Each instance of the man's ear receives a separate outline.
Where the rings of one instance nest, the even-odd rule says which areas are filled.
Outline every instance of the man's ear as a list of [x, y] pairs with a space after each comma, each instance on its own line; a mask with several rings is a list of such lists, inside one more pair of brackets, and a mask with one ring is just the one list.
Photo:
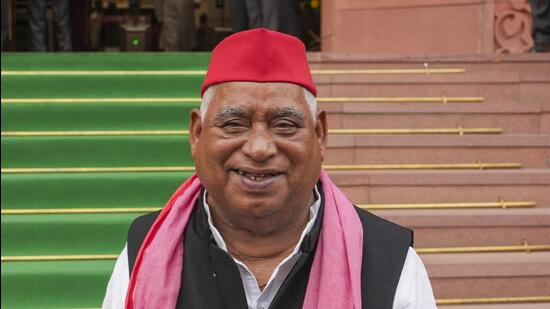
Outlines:
[[316, 128], [315, 127], [317, 138], [318, 140], [320, 145], [321, 155], [323, 159], [324, 160], [326, 153], [327, 142], [328, 134], [328, 126], [326, 112], [322, 110], [321, 109], [318, 113], [317, 117]]
[[202, 132], [202, 121], [200, 115], [200, 110], [196, 108], [191, 111], [190, 116], [189, 136], [189, 140], [191, 148], [191, 153], [193, 158], [195, 158], [195, 151]]

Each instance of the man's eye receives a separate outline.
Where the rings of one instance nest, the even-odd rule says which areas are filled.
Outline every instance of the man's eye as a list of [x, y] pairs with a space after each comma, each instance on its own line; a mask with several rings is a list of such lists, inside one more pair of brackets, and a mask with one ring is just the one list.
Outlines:
[[222, 127], [225, 131], [234, 132], [239, 132], [245, 130], [246, 130], [247, 127], [245, 123], [237, 121], [231, 121], [223, 124]]
[[243, 124], [238, 122], [227, 122], [229, 123], [225, 123], [224, 126], [225, 127], [238, 127], [243, 126]]
[[284, 122], [279, 122], [277, 123], [273, 126], [276, 131], [282, 134], [287, 134], [294, 133], [298, 128], [298, 126], [294, 123], [286, 121], [282, 121]]
[[277, 126], [280, 127], [296, 127], [296, 125], [292, 123], [286, 122], [281, 122], [283, 123], [278, 123]]

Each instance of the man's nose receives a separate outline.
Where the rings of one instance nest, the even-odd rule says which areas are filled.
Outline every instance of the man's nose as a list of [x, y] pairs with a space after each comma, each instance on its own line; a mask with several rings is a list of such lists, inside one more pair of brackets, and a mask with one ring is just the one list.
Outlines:
[[275, 155], [277, 151], [275, 143], [273, 137], [266, 126], [262, 125], [255, 125], [248, 134], [247, 139], [243, 147], [243, 152], [249, 157], [255, 161], [262, 162], [267, 160]]

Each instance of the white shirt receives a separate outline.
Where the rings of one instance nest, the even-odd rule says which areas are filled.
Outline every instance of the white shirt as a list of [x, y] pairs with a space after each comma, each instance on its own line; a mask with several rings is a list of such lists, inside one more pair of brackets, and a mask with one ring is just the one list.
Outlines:
[[[255, 277], [245, 264], [233, 257], [238, 267], [245, 292], [249, 309], [267, 309], [287, 276], [297, 261], [300, 246], [304, 238], [312, 229], [321, 203], [321, 199], [316, 187], [317, 199], [310, 208], [310, 218], [293, 252], [282, 261], [275, 269], [263, 291], [259, 287]], [[435, 301], [427, 272], [420, 258], [413, 248], [409, 248], [394, 298], [393, 309], [436, 309]], [[129, 272], [127, 250], [126, 245], [115, 264], [113, 273], [108, 284], [102, 308], [123, 309], [129, 281]], [[213, 237], [219, 247], [227, 252], [226, 245], [218, 230], [213, 224], [208, 205], [204, 195], [204, 205]]]
[[[299, 249], [305, 237], [313, 228], [321, 202], [321, 198], [316, 186], [315, 191], [316, 199], [310, 208], [309, 220], [304, 229], [299, 240], [294, 249], [274, 270], [263, 291], [261, 291], [256, 279], [254, 275], [244, 263], [234, 257], [233, 259], [237, 265], [245, 292], [249, 309], [267, 309], [276, 295], [283, 282], [299, 259]], [[203, 199], [204, 203], [204, 208], [208, 217], [208, 221], [214, 239], [219, 248], [227, 252], [227, 248], [226, 244], [218, 230], [214, 225], [207, 202], [205, 190]]]

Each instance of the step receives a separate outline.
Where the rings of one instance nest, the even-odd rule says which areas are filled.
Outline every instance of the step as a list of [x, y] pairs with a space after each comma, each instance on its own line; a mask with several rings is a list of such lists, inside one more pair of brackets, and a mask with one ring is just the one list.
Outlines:
[[520, 252], [492, 253], [467, 253], [445, 254], [422, 254], [421, 257], [429, 274], [436, 299], [453, 298], [509, 297], [532, 296], [548, 295], [550, 287], [550, 252], [532, 252], [528, 253]]
[[[550, 184], [550, 170], [522, 169], [520, 170], [418, 171], [333, 171], [329, 173], [337, 185], [345, 192], [352, 202], [359, 204], [473, 202], [497, 202], [501, 199], [508, 201], [535, 201], [538, 207], [550, 207], [550, 197], [547, 192]], [[192, 173], [176, 172], [135, 172], [103, 173], [92, 173], [2, 174], [2, 209], [79, 208], [162, 207], [176, 189]]]
[[536, 72], [541, 73], [546, 73], [550, 71], [550, 57], [544, 53], [504, 54], [465, 55], [445, 56], [434, 56], [386, 55], [381, 55], [354, 53], [325, 53], [309, 53], [308, 57], [311, 69], [414, 69], [425, 68], [425, 64], [430, 68], [463, 68], [468, 72], [488, 72], [492, 71], [526, 73]]
[[[451, 75], [387, 76], [350, 75], [336, 76], [321, 76], [315, 78], [318, 89], [318, 97], [369, 97], [402, 96], [408, 97], [423, 96], [483, 96], [487, 102], [498, 102], [507, 101], [521, 103], [545, 102], [550, 84], [550, 78], [542, 74], [530, 75], [520, 78], [512, 73], [491, 72], [487, 73], [478, 73], [473, 76], [455, 74]], [[164, 98], [199, 97], [203, 76], [171, 75], [106, 75], [44, 76], [3, 76], [1, 85], [2, 99], [25, 98]]]
[[485, 102], [481, 103], [469, 103], [457, 104], [453, 103], [443, 104], [409, 104], [405, 103], [393, 104], [340, 103], [342, 104], [321, 103], [319, 108], [328, 112], [329, 128], [394, 128], [398, 127], [409, 128], [434, 127], [493, 127], [502, 128], [504, 132], [513, 134], [522, 133], [538, 134], [548, 130], [543, 120], [546, 116], [545, 106], [536, 103], [522, 104], [500, 102], [494, 103]]
[[2, 76], [1, 87], [2, 99], [11, 98], [163, 98], [200, 97], [200, 89], [205, 76], [168, 75], [150, 76], [124, 76], [79, 75], [71, 76]]
[[100, 260], [98, 261], [51, 261], [29, 262], [2, 262], [1, 272], [2, 280], [2, 308], [100, 308], [109, 278], [114, 266], [115, 260]]
[[415, 247], [458, 247], [481, 246], [511, 246], [520, 245], [525, 242], [531, 245], [544, 244], [550, 244], [550, 208], [539, 207], [524, 209], [453, 209], [443, 210], [439, 209], [389, 210], [375, 210], [374, 213], [400, 225], [413, 229], [415, 234]]
[[129, 226], [133, 219], [142, 214], [136, 213], [127, 214], [59, 214], [23, 215], [2, 215], [2, 233], [1, 238], [2, 256], [29, 256], [52, 255], [86, 255], [119, 254], [124, 245]]
[[36, 174], [3, 174], [1, 181], [1, 201], [2, 209], [30, 209], [87, 208], [107, 208], [162, 207], [168, 200], [173, 193], [184, 180], [190, 177], [192, 173], [156, 172], [144, 173], [58, 173]]
[[[380, 85], [352, 84], [332, 85], [321, 88], [318, 93], [318, 97], [323, 99], [319, 101], [326, 101], [331, 102], [331, 98], [389, 98], [394, 97], [405, 98], [409, 98], [408, 101], [417, 102], [414, 98], [433, 97], [444, 97], [448, 99], [447, 104], [451, 105], [475, 105], [475, 103], [458, 101], [458, 103], [451, 100], [453, 98], [472, 97], [476, 98], [481, 97], [483, 102], [496, 104], [501, 102], [517, 104], [548, 104], [546, 100], [549, 92], [545, 89], [550, 85], [546, 83], [517, 84], [480, 84], [450, 85], [441, 84], [436, 86], [428, 84], [422, 84], [402, 85], [394, 84]], [[444, 103], [442, 98], [437, 104]], [[430, 103], [421, 103], [428, 106]], [[433, 105], [437, 103], [431, 103]]]
[[478, 96], [483, 96], [485, 102], [514, 102], [518, 104], [527, 103], [547, 103], [550, 85], [550, 76], [541, 74], [520, 78], [516, 75], [499, 72], [492, 72], [488, 73], [481, 73], [477, 76], [448, 75], [443, 77], [435, 76], [411, 77], [398, 79], [392, 76], [341, 76], [327, 77], [325, 82], [319, 83], [319, 97], [380, 97], [397, 96], [408, 97], [444, 95], [448, 97], [461, 96], [473, 97]]
[[124, 53], [72, 53], [63, 55], [44, 53], [2, 53], [2, 71], [7, 70], [202, 70], [207, 67], [210, 57], [210, 53], [201, 53], [194, 52], [190, 53], [134, 53], [130, 54]]
[[79, 137], [1, 137], [1, 160], [2, 168], [29, 167], [92, 167], [127, 166], [194, 166], [190, 151], [188, 136], [87, 136]]
[[386, 113], [358, 114], [349, 113], [344, 114], [328, 113], [328, 123], [330, 129], [343, 128], [349, 129], [360, 128], [392, 129], [403, 128], [413, 129], [424, 128], [449, 128], [453, 127], [472, 128], [500, 128], [504, 134], [543, 134], [548, 135], [550, 132], [550, 126], [546, 125], [545, 121], [550, 121], [550, 117], [546, 117], [546, 114], [538, 113], [522, 114], [474, 113], [470, 114], [449, 112], [441, 113], [408, 113], [404, 111], [396, 111], [396, 114]]
[[424, 99], [421, 97], [411, 97], [403, 102], [389, 102], [383, 100], [397, 96], [382, 97], [378, 99], [371, 97], [360, 97], [356, 98], [348, 96], [338, 101], [327, 98], [319, 101], [320, 108], [330, 113], [357, 114], [362, 116], [368, 114], [426, 114], [430, 113], [439, 114], [531, 114], [538, 114], [545, 113], [550, 111], [550, 107], [543, 103], [537, 102], [528, 102], [521, 104], [506, 100], [491, 102], [486, 101], [483, 96], [475, 97], [471, 99], [474, 101], [465, 101], [465, 99], [455, 99], [459, 101], [443, 101], [453, 99], [453, 97], [437, 95], [428, 102], [422, 102], [414, 98]]
[[550, 83], [550, 75], [546, 73], [524, 73], [518, 74], [514, 72], [494, 71], [490, 72], [467, 72], [463, 74], [450, 74], [390, 75], [348, 74], [313, 76], [319, 91], [319, 97], [335, 97], [344, 96], [351, 97], [374, 96], [389, 96], [398, 94], [402, 96], [429, 96], [438, 91], [440, 95], [453, 96], [468, 96], [483, 95], [490, 102], [501, 100], [516, 102], [535, 102], [544, 103], [544, 95], [549, 93], [547, 88]]
[[[549, 286], [549, 252], [535, 252], [533, 253], [495, 253], [473, 254], [443, 254], [421, 255], [429, 273], [436, 299], [492, 297], [510, 297], [544, 295]], [[7, 292], [2, 299], [2, 307], [28, 307], [32, 308], [48, 306], [57, 307], [98, 307], [103, 297], [107, 281], [113, 266], [114, 260], [105, 261], [78, 261], [2, 262], [2, 282], [11, 282], [11, 284], [2, 286], [2, 292]], [[34, 303], [39, 298], [40, 304]], [[20, 295], [24, 289], [25, 296]], [[65, 293], [73, 297], [65, 297]]]
[[[500, 297], [506, 292], [506, 296], [535, 295], [538, 291], [542, 296], [548, 288], [548, 252], [539, 253], [506, 253], [504, 257], [502, 253], [495, 254], [439, 255], [421, 255], [430, 274], [437, 299], [446, 298]], [[91, 307], [98, 308], [102, 301], [106, 285], [114, 263], [113, 259], [105, 261], [58, 261], [36, 262], [2, 262], [2, 281], [11, 283], [2, 286], [2, 307], [30, 308]], [[484, 308], [488, 309], [498, 307], [463, 307], [472, 309]], [[519, 308], [508, 305], [502, 308]], [[529, 305], [521, 308], [538, 308]], [[480, 288], [479, 284], [489, 284]]]
[[[374, 213], [398, 224], [415, 230], [415, 246], [421, 248], [472, 247], [497, 246], [518, 246], [526, 243], [530, 245], [543, 245], [550, 244], [550, 210], [546, 208], [534, 209], [520, 209], [432, 210], [412, 210], [374, 211]], [[125, 239], [129, 225], [135, 218], [143, 213], [93, 213], [89, 214], [2, 214], [2, 256], [75, 255], [88, 255], [119, 254]]]
[[363, 135], [329, 136], [328, 146], [327, 164], [362, 164], [385, 163], [425, 163], [429, 162], [440, 163], [477, 162], [520, 162], [524, 168], [550, 168], [550, 136], [542, 135], [504, 135], [447, 135], [385, 135], [367, 136]]
[[[457, 136], [393, 135], [375, 136], [353, 135], [330, 135], [326, 164], [375, 164], [440, 163], [474, 163], [478, 161], [486, 163], [513, 162], [521, 163], [526, 167], [548, 167], [548, 159], [550, 155], [550, 140], [543, 135], [475, 136]], [[188, 136], [176, 135], [157, 135], [107, 136], [67, 136], [1, 137], [2, 168], [52, 168], [75, 167], [132, 167], [193, 166]]]
[[[546, 113], [542, 104], [483, 103], [451, 104], [406, 104], [320, 103], [320, 109], [328, 111], [329, 128], [442, 128], [462, 126], [463, 127], [502, 128], [505, 133], [550, 133], [550, 127], [545, 120], [550, 114], [550, 107]], [[187, 130], [189, 125], [189, 116], [191, 109], [199, 107], [199, 103], [108, 103], [61, 103], [1, 104], [2, 131], [54, 131], [105, 130]]]
[[[484, 103], [444, 104], [409, 104], [405, 103], [393, 104], [339, 103], [320, 103], [320, 108], [328, 112], [329, 128], [398, 128], [453, 127], [460, 125], [464, 127], [501, 127], [507, 132], [538, 133], [544, 125], [541, 120], [549, 112], [544, 112], [544, 106], [540, 104], [490, 103]], [[125, 103], [106, 102], [102, 103], [51, 103], [43, 104], [37, 103], [11, 104], [1, 103], [2, 131], [66, 131], [89, 130], [181, 130], [188, 129], [189, 124], [188, 120], [191, 109], [199, 107], [199, 103]]]
[[199, 103], [120, 103], [106, 102], [108, 103], [93, 104], [89, 103], [85, 104], [58, 103], [48, 104], [1, 104], [1, 125], [2, 131], [64, 131], [87, 130], [179, 130], [188, 129], [189, 125], [188, 121], [191, 110], [199, 107]]
[[[460, 68], [464, 67], [468, 71], [480, 71], [484, 72], [497, 70], [517, 72], [548, 72], [550, 68], [550, 57], [543, 53], [466, 55], [444, 56], [377, 55], [373, 54], [344, 53], [310, 52], [308, 58], [311, 68], [331, 69], [338, 68], [346, 69], [381, 68], [424, 68], [424, 63], [428, 63], [429, 67]], [[2, 70], [70, 70], [202, 70], [206, 69], [211, 53], [199, 53], [195, 52], [173, 54], [167, 53], [132, 53], [132, 55], [111, 53], [85, 53], [69, 54], [62, 57], [52, 54], [35, 54], [3, 53]]]
[[334, 171], [329, 173], [334, 182], [344, 191], [350, 200], [356, 203], [382, 204], [391, 203], [473, 202], [486, 201], [496, 202], [501, 198], [508, 201], [516, 201], [531, 200], [536, 202], [537, 206], [544, 207], [550, 206], [550, 196], [547, 191], [550, 186], [550, 169], [522, 169], [518, 170], [494, 170], [430, 171]]
[[524, 83], [546, 84], [550, 82], [550, 75], [546, 72], [525, 72], [521, 73], [501, 71], [467, 72], [459, 74], [345, 74], [345, 70], [342, 74], [331, 74], [313, 75], [317, 84], [329, 84], [333, 86], [349, 84], [366, 84], [375, 86], [382, 85], [412, 85], [421, 84], [444, 85], [455, 85], [486, 84], [491, 85], [495, 84], [512, 85]]

